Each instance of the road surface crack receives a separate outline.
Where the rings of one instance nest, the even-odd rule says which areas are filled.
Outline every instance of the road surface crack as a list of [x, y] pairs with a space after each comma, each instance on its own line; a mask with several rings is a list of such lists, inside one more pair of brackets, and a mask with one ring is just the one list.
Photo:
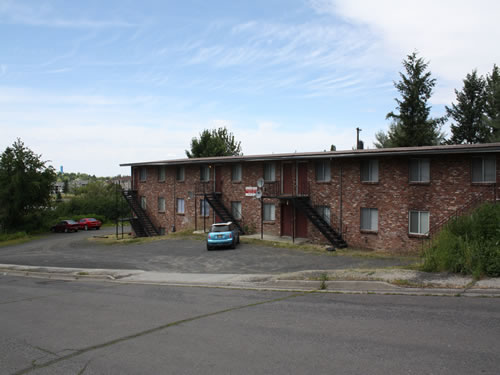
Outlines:
[[[154, 333], [164, 330], [171, 327], [190, 322], [218, 315], [230, 312], [267, 304], [278, 302], [303, 296], [315, 292], [313, 291], [307, 291], [269, 300], [262, 301], [254, 303], [232, 307], [225, 309], [188, 318], [165, 324], [146, 330], [122, 337], [103, 343], [76, 350], [75, 352], [49, 361], [41, 364], [34, 364], [27, 368], [18, 371], [12, 374], [14, 375], [19, 375], [26, 374], [38, 369], [47, 367], [89, 352], [108, 347]], [[88, 364], [87, 365], [80, 371], [85, 371]]]

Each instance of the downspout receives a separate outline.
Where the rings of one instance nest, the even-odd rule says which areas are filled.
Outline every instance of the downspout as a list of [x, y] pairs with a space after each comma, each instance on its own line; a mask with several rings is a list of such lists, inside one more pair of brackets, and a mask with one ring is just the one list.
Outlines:
[[340, 164], [340, 179], [339, 177], [340, 183], [340, 191], [339, 214], [339, 226], [340, 226], [339, 230], [342, 237], [343, 237], [343, 216], [342, 218], [343, 213], [342, 206], [343, 206], [342, 193], [342, 174], [343, 170], [342, 165], [342, 161]]
[[175, 178], [173, 180], [173, 223], [171, 231], [174, 232], [176, 232], [176, 175]]

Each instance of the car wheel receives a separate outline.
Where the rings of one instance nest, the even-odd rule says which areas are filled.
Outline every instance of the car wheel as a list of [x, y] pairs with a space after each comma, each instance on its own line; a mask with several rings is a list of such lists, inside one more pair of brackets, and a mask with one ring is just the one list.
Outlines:
[[236, 246], [236, 242], [233, 238], [233, 242], [231, 244], [231, 249], [235, 249]]
[[212, 247], [211, 246], [207, 244], [207, 251], [213, 250], [212, 249]]
[[100, 229], [99, 225], [97, 228], [96, 226], [96, 230], [99, 230]]
[[84, 227], [85, 232], [86, 231], [88, 230], [88, 226], [86, 224]]
[[68, 233], [68, 228], [65, 228], [64, 231], [66, 233]]

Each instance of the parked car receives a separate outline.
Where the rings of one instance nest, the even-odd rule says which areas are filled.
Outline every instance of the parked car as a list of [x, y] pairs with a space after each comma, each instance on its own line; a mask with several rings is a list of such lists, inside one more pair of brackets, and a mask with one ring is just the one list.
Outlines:
[[80, 220], [79, 221], [79, 229], [83, 230], [94, 229], [99, 230], [102, 225], [102, 222], [94, 218], [84, 218]]
[[54, 232], [77, 232], [79, 229], [79, 223], [73, 220], [62, 220], [55, 225], [51, 227], [51, 231]]
[[224, 223], [217, 223], [212, 225], [207, 237], [207, 250], [211, 250], [217, 247], [229, 247], [234, 249], [240, 241], [238, 228], [231, 222]]

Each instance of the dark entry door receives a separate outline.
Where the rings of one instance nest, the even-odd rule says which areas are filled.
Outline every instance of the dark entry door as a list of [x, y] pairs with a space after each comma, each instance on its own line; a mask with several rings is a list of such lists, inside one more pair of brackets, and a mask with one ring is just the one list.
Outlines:
[[293, 193], [293, 164], [289, 163], [285, 163], [287, 164], [283, 164], [283, 189], [282, 191], [283, 195], [292, 195]]
[[308, 193], [308, 184], [307, 180], [308, 164], [306, 163], [298, 163], [298, 175], [297, 182], [298, 192], [297, 190], [298, 195], [307, 195]]
[[283, 203], [281, 206], [281, 235], [284, 236], [288, 236], [292, 237], [293, 235], [293, 206], [290, 204]]
[[215, 192], [222, 192], [222, 169], [220, 166], [216, 166], [215, 169]]
[[308, 222], [307, 217], [302, 211], [298, 210], [296, 210], [296, 216], [295, 214], [296, 222], [296, 237], [301, 238], [307, 238], [308, 232]]

